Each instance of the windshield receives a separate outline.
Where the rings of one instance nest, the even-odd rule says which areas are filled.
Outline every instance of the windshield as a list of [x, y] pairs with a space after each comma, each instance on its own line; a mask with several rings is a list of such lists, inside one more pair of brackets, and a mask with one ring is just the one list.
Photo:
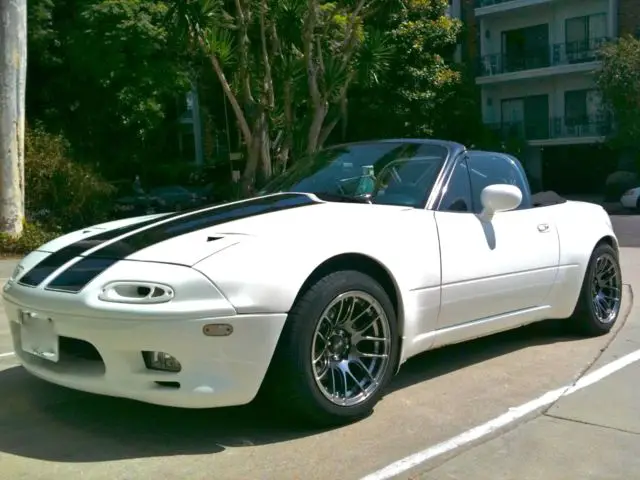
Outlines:
[[441, 169], [448, 155], [448, 149], [441, 145], [422, 143], [397, 141], [399, 142], [378, 142], [343, 145], [322, 150], [310, 157], [301, 159], [288, 171], [268, 184], [260, 193], [265, 194], [284, 192], [303, 192], [316, 194], [324, 200], [349, 201], [363, 201], [369, 203], [418, 207], [423, 207], [431, 191]]

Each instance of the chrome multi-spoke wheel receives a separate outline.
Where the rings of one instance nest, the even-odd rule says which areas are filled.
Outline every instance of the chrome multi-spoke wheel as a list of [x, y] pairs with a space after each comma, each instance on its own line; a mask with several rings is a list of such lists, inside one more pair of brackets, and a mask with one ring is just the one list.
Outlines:
[[603, 243], [597, 245], [592, 253], [583, 281], [582, 288], [572, 317], [573, 319], [572, 325], [581, 333], [591, 336], [599, 336], [607, 333], [612, 329], [618, 318], [621, 310], [622, 292], [623, 285], [617, 250], [611, 245]]
[[350, 291], [341, 294], [331, 301], [322, 314], [316, 326], [312, 342], [311, 355], [312, 368], [316, 384], [327, 399], [340, 406], [353, 406], [363, 402], [378, 389], [389, 365], [391, 345], [391, 331], [388, 317], [381, 305], [373, 296], [361, 291]]
[[614, 321], [617, 317], [620, 309], [621, 299], [621, 281], [618, 262], [610, 253], [605, 253], [596, 257], [591, 282], [591, 291], [594, 314], [598, 321], [606, 324]]
[[300, 414], [308, 421], [324, 426], [344, 424], [363, 418], [368, 415], [379, 400], [397, 369], [399, 359], [400, 339], [394, 305], [389, 294], [377, 279], [361, 271], [351, 270], [341, 270], [328, 273], [317, 279], [299, 297], [290, 311], [265, 381], [265, 394], [294, 414]]

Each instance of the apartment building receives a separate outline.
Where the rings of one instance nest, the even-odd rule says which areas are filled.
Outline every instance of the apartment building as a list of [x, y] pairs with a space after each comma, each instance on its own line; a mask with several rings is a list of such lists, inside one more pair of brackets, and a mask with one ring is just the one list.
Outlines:
[[[520, 137], [528, 144], [523, 159], [532, 180], [547, 189], [567, 190], [567, 184], [573, 184], [574, 193], [591, 190], [603, 182], [602, 178], [617, 167], [616, 152], [610, 151], [602, 144], [613, 127], [612, 120], [605, 110], [593, 74], [601, 66], [596, 53], [604, 43], [622, 33], [637, 33], [640, 25], [640, 0], [452, 0], [450, 10], [462, 19], [467, 26], [468, 35], [463, 44], [463, 60], [473, 61], [477, 66], [476, 83], [479, 87], [484, 123], [504, 137]], [[576, 174], [582, 178], [575, 182]]]

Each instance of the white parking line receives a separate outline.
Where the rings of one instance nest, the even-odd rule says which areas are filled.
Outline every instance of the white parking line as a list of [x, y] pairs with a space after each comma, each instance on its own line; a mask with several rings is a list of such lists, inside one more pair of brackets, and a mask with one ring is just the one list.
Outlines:
[[0, 358], [8, 357], [16, 355], [13, 353], [15, 352], [8, 352], [6, 353], [0, 353]]
[[573, 393], [593, 384], [622, 369], [640, 360], [640, 349], [605, 365], [582, 377], [574, 384], [550, 391], [539, 397], [527, 403], [510, 409], [504, 414], [448, 440], [406, 457], [364, 477], [360, 480], [384, 480], [392, 478], [436, 457], [493, 433], [499, 429], [543, 407], [551, 405], [562, 397]]

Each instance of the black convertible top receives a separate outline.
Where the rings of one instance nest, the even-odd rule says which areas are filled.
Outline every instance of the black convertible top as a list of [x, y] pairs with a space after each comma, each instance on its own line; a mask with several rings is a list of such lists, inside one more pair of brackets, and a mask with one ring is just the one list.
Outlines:
[[531, 198], [533, 207], [540, 207], [556, 205], [566, 203], [568, 200], [553, 191], [543, 191], [532, 195]]

